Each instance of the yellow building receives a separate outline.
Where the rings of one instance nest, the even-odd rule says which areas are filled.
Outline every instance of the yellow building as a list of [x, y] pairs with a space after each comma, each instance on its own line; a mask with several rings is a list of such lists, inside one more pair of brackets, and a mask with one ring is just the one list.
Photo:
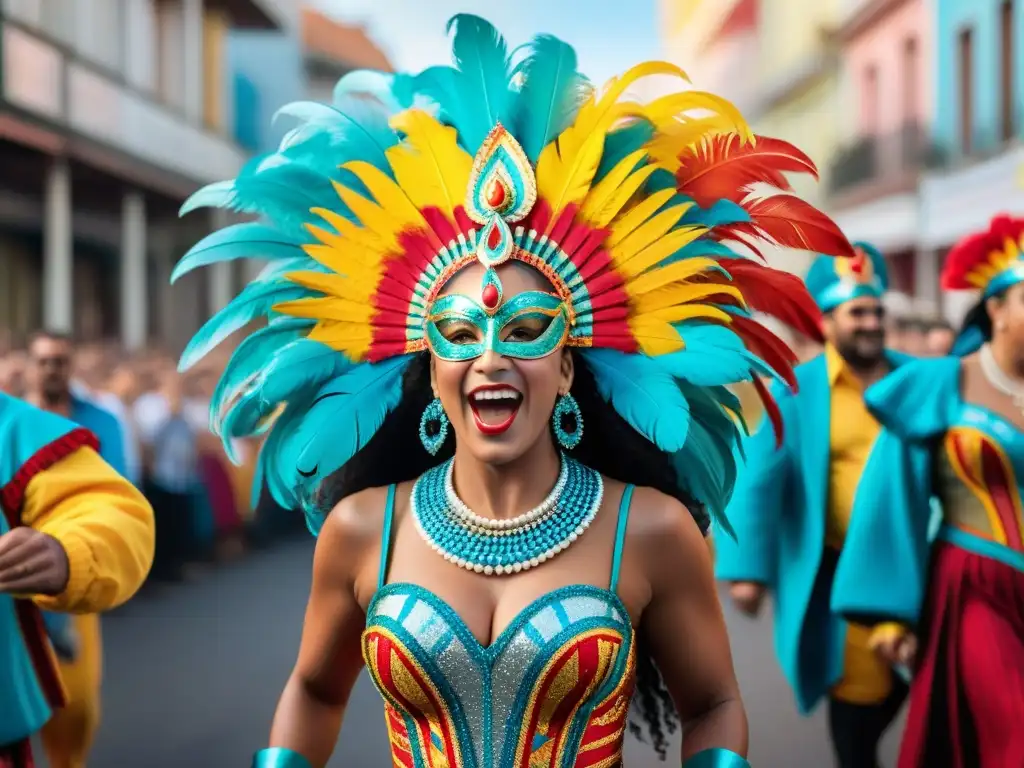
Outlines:
[[[820, 184], [807, 177], [793, 178], [795, 192], [818, 207], [824, 204], [829, 162], [839, 145], [841, 119], [840, 82], [834, 34], [850, 0], [660, 0], [663, 56], [689, 70], [695, 87], [720, 93], [737, 104], [756, 132], [790, 141], [809, 155], [816, 163], [822, 175]], [[780, 251], [771, 255], [777, 266], [803, 273], [810, 255], [791, 251]]]

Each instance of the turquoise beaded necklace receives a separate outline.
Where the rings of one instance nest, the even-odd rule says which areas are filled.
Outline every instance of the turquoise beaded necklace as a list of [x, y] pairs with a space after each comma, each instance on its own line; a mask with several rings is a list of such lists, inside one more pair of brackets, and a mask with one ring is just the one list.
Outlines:
[[512, 520], [494, 520], [477, 516], [456, 495], [452, 481], [454, 458], [420, 476], [413, 489], [411, 503], [413, 518], [420, 533], [430, 547], [447, 560], [469, 570], [490, 575], [517, 573], [543, 563], [565, 550], [587, 529], [595, 517], [603, 499], [603, 481], [600, 474], [563, 454], [559, 478], [549, 496], [536, 508]]

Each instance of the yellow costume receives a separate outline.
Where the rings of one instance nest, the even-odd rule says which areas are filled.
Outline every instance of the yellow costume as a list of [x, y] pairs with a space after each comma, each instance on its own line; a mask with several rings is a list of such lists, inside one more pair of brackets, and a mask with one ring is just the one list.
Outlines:
[[56, 712], [56, 717], [45, 727], [44, 738], [51, 768], [83, 765], [89, 743], [75, 744], [68, 726], [74, 722], [95, 723], [98, 712], [75, 709], [79, 691], [98, 684], [99, 635], [96, 617], [88, 616], [75, 625], [82, 642], [73, 672], [65, 680], [67, 697], [55, 672], [53, 655], [46, 642], [38, 610], [90, 614], [108, 610], [126, 601], [142, 585], [152, 561], [155, 533], [152, 510], [140, 493], [95, 453], [96, 439], [87, 431], [55, 415], [43, 412], [17, 400], [0, 395], [0, 435], [6, 464], [0, 498], [4, 513], [0, 534], [16, 526], [25, 525], [56, 539], [67, 553], [70, 577], [63, 592], [55, 596], [12, 597], [0, 594], [0, 630], [21, 633], [26, 651], [23, 658], [6, 659], [0, 679], [18, 700], [4, 703], [4, 712], [16, 713], [0, 727], [0, 757], [6, 746], [15, 749]]

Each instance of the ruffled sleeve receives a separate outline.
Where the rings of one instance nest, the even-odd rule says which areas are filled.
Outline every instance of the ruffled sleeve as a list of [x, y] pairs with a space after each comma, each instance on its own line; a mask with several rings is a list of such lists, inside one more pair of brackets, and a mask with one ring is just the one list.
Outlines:
[[832, 609], [852, 622], [869, 625], [892, 622], [913, 626], [918, 622], [926, 586], [929, 551], [928, 531], [931, 515], [933, 448], [936, 439], [947, 430], [959, 399], [959, 359], [950, 357], [918, 360], [904, 364], [865, 393], [866, 402], [883, 427], [861, 476], [848, 531], [832, 589]]
[[903, 440], [926, 441], [946, 431], [954, 415], [959, 396], [960, 359], [953, 357], [914, 359], [901, 365], [889, 375], [868, 389], [865, 394], [865, 403], [882, 426]]

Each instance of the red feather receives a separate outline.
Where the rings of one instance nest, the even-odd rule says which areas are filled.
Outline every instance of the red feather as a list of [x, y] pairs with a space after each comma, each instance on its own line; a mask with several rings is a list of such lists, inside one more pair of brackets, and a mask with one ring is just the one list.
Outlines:
[[734, 284], [739, 288], [750, 307], [755, 310], [774, 317], [805, 336], [819, 343], [824, 341], [821, 329], [821, 313], [802, 280], [794, 274], [768, 267], [752, 260], [741, 258], [719, 259], [719, 264], [732, 276]]
[[793, 366], [798, 362], [798, 358], [785, 342], [770, 330], [753, 319], [735, 314], [731, 319], [732, 328], [740, 335], [748, 349], [759, 357], [782, 377], [794, 392], [798, 388]]
[[957, 242], [949, 252], [944, 262], [941, 278], [941, 287], [945, 290], [967, 290], [981, 287], [969, 281], [968, 276], [973, 270], [989, 261], [995, 252], [1002, 252], [1005, 248], [1007, 240], [1012, 240], [1020, 248], [1024, 239], [1024, 218], [1013, 218], [1006, 214], [1000, 214], [993, 218], [987, 231], [970, 235]]
[[853, 247], [832, 219], [816, 208], [800, 198], [790, 194], [778, 194], [756, 200], [744, 206], [752, 221], [724, 226], [723, 237], [749, 236], [766, 238], [783, 247], [805, 250], [837, 257], [854, 257]]
[[756, 143], [744, 143], [737, 134], [716, 134], [684, 150], [679, 157], [682, 166], [676, 171], [677, 191], [692, 198], [703, 209], [723, 198], [739, 203], [753, 183], [766, 183], [784, 190], [791, 189], [785, 173], [809, 173], [817, 179], [818, 173], [813, 161], [800, 150], [783, 140], [767, 137], [756, 137]]
[[772, 425], [776, 438], [776, 447], [781, 447], [784, 435], [784, 427], [781, 412], [773, 396], [760, 378], [755, 374], [752, 378], [756, 391], [764, 406], [766, 414]]

